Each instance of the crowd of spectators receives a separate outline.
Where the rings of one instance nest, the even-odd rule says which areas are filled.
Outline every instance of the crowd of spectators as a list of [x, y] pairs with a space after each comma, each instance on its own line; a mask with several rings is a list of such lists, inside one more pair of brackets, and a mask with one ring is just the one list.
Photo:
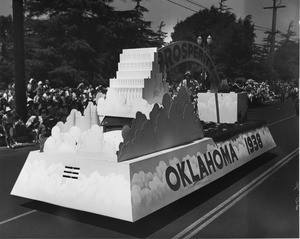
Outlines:
[[8, 148], [16, 147], [17, 142], [16, 137], [24, 137], [31, 142], [36, 143], [42, 143], [46, 137], [50, 136], [52, 127], [59, 121], [65, 122], [67, 117], [72, 109], [76, 109], [82, 113], [89, 102], [96, 104], [97, 99], [105, 94], [106, 89], [101, 86], [95, 87], [81, 83], [75, 88], [66, 87], [62, 88], [52, 88], [47, 80], [44, 82], [33, 79], [30, 79], [27, 85], [27, 117], [25, 121], [18, 116], [15, 110], [15, 93], [14, 84], [9, 85], [7, 89], [0, 92], [0, 118], [1, 122], [0, 133], [0, 138], [5, 138], [6, 144]]
[[298, 97], [299, 89], [296, 83], [292, 81], [290, 82], [283, 82], [279, 81], [271, 85], [265, 82], [257, 82], [251, 79], [249, 79], [244, 82], [231, 82], [227, 83], [227, 87], [223, 87], [226, 89], [220, 92], [246, 92], [248, 96], [249, 104], [263, 104], [270, 101], [280, 100], [282, 103], [286, 100], [296, 100]]
[[[16, 137], [24, 137], [31, 142], [43, 144], [44, 140], [51, 134], [52, 127], [59, 121], [65, 122], [67, 117], [72, 109], [76, 109], [82, 113], [89, 102], [97, 103], [99, 97], [103, 97], [107, 89], [101, 86], [95, 87], [81, 83], [75, 88], [66, 87], [56, 88], [51, 87], [48, 80], [44, 82], [30, 79], [27, 85], [27, 110], [28, 114], [25, 121], [18, 116], [15, 110], [15, 93], [14, 84], [10, 84], [6, 90], [0, 91], [0, 119], [1, 123], [0, 132], [0, 139], [4, 137], [8, 148], [13, 148], [17, 143]], [[262, 103], [266, 101], [279, 100], [284, 101], [287, 99], [298, 100], [298, 86], [293, 82], [286, 83], [278, 82], [271, 87], [264, 82], [259, 83], [253, 80], [248, 80], [241, 84], [234, 82], [227, 82], [226, 80], [221, 83], [220, 92], [247, 92], [250, 103], [258, 101]], [[185, 78], [179, 85], [175, 86], [175, 91], [182, 85], [186, 86], [190, 94], [193, 103], [198, 92], [202, 92], [201, 84], [192, 79], [191, 75], [189, 72], [184, 75]]]
[[[269, 84], [265, 82], [258, 82], [252, 79], [248, 79], [240, 78], [241, 79], [231, 80], [224, 79], [220, 82], [219, 91], [217, 92], [224, 93], [234, 92], [236, 93], [243, 92], [247, 93], [249, 105], [263, 104], [267, 102], [278, 100], [282, 102], [286, 100], [294, 100], [298, 99], [299, 89], [297, 83], [293, 81], [287, 82], [277, 81], [273, 84]], [[197, 97], [197, 93], [202, 92], [207, 92], [210, 88], [206, 81], [199, 82], [193, 78], [191, 73], [188, 70], [184, 75], [184, 79], [179, 83], [174, 86], [170, 88], [172, 94], [176, 93], [182, 85], [186, 87], [190, 94], [190, 98], [193, 103]]]
[[244, 86], [245, 91], [249, 94], [248, 95], [250, 102], [256, 102], [263, 103], [267, 101], [281, 100], [279, 101], [283, 102], [286, 100], [296, 100], [298, 97], [298, 91], [299, 91], [298, 87], [295, 82], [287, 82], [289, 83], [281, 82], [277, 82], [271, 86], [264, 82], [260, 83], [254, 81], [252, 82], [247, 82], [249, 83]]

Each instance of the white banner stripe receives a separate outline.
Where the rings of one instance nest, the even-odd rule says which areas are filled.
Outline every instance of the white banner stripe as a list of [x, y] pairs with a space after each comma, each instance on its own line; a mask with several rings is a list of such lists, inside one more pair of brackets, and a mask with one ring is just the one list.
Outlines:
[[291, 157], [295, 156], [292, 154], [297, 154], [299, 150], [299, 148], [297, 148], [274, 165], [263, 173], [241, 189], [222, 203], [205, 215], [193, 223], [185, 229], [179, 233], [175, 236], [172, 238], [182, 238], [184, 234], [188, 233], [191, 230], [199, 224], [215, 213], [227, 204], [232, 200], [233, 200], [245, 191], [262, 178], [269, 173], [275, 168], [277, 167], [290, 157], [293, 156]]

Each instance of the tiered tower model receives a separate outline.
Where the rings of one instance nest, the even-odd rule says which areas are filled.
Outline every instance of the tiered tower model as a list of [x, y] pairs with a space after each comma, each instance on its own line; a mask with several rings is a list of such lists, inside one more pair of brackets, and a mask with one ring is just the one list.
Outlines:
[[118, 64], [118, 70], [116, 74], [116, 78], [110, 79], [110, 88], [114, 89], [118, 93], [123, 94], [126, 99], [130, 101], [137, 98], [147, 100], [149, 104], [156, 103], [161, 103], [164, 93], [168, 92], [168, 84], [163, 81], [162, 73], [159, 72], [158, 55], [157, 48], [139, 48], [135, 49], [124, 49], [120, 55], [120, 61]]

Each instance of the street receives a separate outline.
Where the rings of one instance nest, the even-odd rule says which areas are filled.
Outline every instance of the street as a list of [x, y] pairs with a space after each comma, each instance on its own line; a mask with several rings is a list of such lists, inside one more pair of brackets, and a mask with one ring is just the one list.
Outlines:
[[12, 196], [10, 193], [29, 152], [37, 148], [33, 146], [10, 149], [0, 147], [0, 238], [126, 238], [130, 237], [139, 238], [178, 238], [257, 237], [264, 238], [277, 237], [299, 237], [299, 210], [298, 206], [299, 192], [299, 119], [296, 114], [293, 102], [271, 102], [262, 106], [249, 108], [248, 119], [254, 119], [265, 120], [277, 145], [276, 148], [262, 155], [238, 169], [191, 194], [148, 216], [134, 223], [127, 222], [98, 215], [64, 208], [49, 204]]

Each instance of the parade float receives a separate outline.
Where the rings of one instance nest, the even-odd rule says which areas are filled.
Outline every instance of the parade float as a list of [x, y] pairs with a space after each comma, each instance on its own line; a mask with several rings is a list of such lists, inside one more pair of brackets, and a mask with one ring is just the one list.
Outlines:
[[[159, 50], [155, 48], [129, 49], [124, 51], [120, 57], [119, 70], [116, 78], [111, 80], [106, 98], [100, 98], [96, 106], [89, 104], [83, 114], [73, 109], [65, 123], [59, 122], [52, 130], [52, 135], [46, 140], [43, 150], [31, 151], [10, 194], [60, 206], [107, 216], [132, 222], [136, 221], [203, 187], [216, 180], [276, 146], [268, 127], [260, 123], [242, 123], [232, 124], [232, 128], [215, 132], [215, 130], [202, 123], [201, 114], [195, 114], [193, 105], [189, 100], [187, 89], [182, 87], [174, 99], [166, 92], [167, 86], [160, 67], [175, 65], [183, 60], [196, 59], [209, 69], [212, 75], [217, 74], [212, 61], [198, 45], [188, 42], [181, 42]], [[108, 131], [103, 130], [103, 120], [106, 116], [134, 120], [127, 120], [128, 125], [124, 124], [122, 128]], [[218, 123], [212, 123], [217, 127], [223, 126]]]

